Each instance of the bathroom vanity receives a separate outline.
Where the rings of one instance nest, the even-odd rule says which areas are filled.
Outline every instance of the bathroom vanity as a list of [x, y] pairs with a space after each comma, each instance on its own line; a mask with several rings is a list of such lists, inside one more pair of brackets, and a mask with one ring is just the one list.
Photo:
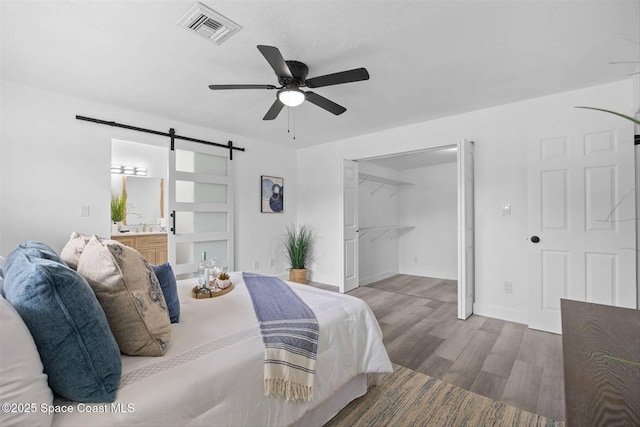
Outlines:
[[120, 242], [125, 245], [133, 248], [137, 250], [152, 264], [157, 265], [165, 263], [168, 259], [167, 250], [167, 232], [133, 232], [131, 233], [112, 235], [112, 239]]

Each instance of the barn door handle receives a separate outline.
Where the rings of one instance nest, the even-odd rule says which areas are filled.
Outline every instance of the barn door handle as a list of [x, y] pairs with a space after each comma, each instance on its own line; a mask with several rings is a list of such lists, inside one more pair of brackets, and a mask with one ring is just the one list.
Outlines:
[[532, 243], [538, 243], [540, 242], [540, 238], [538, 236], [534, 235], [530, 238], [530, 239]]
[[175, 236], [176, 232], [176, 214], [174, 209], [170, 215], [172, 219], [172, 226], [170, 229], [170, 230]]

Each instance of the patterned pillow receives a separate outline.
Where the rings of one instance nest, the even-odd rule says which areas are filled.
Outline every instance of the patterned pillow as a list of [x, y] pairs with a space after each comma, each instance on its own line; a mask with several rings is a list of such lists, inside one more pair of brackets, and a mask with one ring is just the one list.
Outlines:
[[110, 330], [105, 315], [92, 290], [83, 278], [63, 263], [47, 258], [50, 254], [43, 252], [41, 258], [33, 254], [39, 252], [30, 245], [21, 245], [9, 255], [3, 268], [5, 276], [4, 287], [6, 298], [20, 315], [30, 332], [37, 347], [51, 390], [68, 399], [83, 402], [110, 402], [114, 400], [121, 376], [121, 357], [117, 344]]
[[61, 251], [60, 256], [67, 265], [74, 270], [77, 270], [77, 265], [79, 258], [91, 237], [91, 236], [79, 233], [74, 231], [71, 235], [69, 241], [65, 245]]
[[122, 353], [134, 356], [162, 356], [165, 352], [171, 333], [170, 320], [166, 303], [158, 280], [150, 265], [138, 251], [114, 241], [92, 236], [78, 260], [77, 272], [86, 278], [103, 308], [114, 336]]

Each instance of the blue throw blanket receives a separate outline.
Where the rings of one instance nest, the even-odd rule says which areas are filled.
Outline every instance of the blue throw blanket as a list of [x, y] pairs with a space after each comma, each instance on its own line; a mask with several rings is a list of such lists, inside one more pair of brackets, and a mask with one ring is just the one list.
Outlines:
[[278, 277], [270, 277], [243, 272], [243, 278], [252, 300], [259, 323], [265, 348], [265, 362], [264, 377], [265, 395], [283, 396], [288, 400], [298, 400], [309, 401], [312, 397], [319, 327], [313, 311]]

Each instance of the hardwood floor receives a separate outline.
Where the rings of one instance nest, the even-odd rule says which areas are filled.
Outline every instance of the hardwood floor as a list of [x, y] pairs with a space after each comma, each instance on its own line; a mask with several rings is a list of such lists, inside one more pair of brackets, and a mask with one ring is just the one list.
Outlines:
[[[392, 362], [474, 392], [534, 413], [560, 421], [564, 420], [564, 395], [561, 336], [529, 329], [526, 325], [473, 315], [465, 321], [457, 320], [457, 281], [406, 275], [397, 275], [370, 285], [357, 288], [349, 293], [366, 301], [376, 316], [383, 332], [385, 346]], [[335, 290], [335, 287], [310, 283], [314, 286]]]

